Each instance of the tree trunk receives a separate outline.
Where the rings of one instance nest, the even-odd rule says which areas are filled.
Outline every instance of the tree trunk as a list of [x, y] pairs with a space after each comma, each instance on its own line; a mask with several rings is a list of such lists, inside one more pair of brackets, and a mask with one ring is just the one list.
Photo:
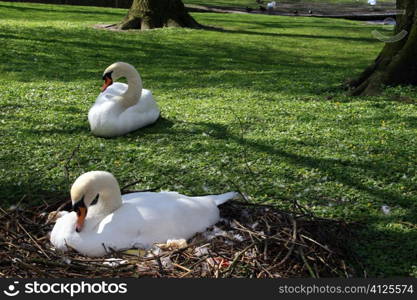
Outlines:
[[139, 29], [143, 30], [156, 28], [169, 27], [179, 27], [200, 28], [201, 26], [187, 12], [181, 0], [134, 0], [130, 9], [129, 10], [127, 15], [118, 27], [121, 29]]
[[352, 95], [375, 95], [380, 93], [384, 85], [395, 85], [408, 84], [417, 85], [417, 0], [397, 0], [397, 9], [405, 9], [405, 14], [397, 17], [397, 23], [394, 32], [394, 37], [398, 37], [399, 41], [387, 41], [381, 52], [372, 65], [367, 68], [357, 79], [349, 83]]

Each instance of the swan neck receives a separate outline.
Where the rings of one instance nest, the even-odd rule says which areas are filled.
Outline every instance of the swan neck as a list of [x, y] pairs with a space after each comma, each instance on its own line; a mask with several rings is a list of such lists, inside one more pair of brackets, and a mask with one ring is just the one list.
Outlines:
[[87, 219], [90, 219], [94, 223], [93, 226], [98, 223], [108, 215], [112, 213], [122, 206], [121, 194], [119, 190], [106, 190], [100, 193], [97, 204], [93, 205], [88, 208]]
[[129, 107], [137, 104], [141, 96], [142, 90], [142, 82], [141, 78], [139, 74], [134, 68], [130, 69], [125, 72], [125, 76], [127, 79], [128, 88], [126, 92], [122, 95], [122, 102], [125, 107]]

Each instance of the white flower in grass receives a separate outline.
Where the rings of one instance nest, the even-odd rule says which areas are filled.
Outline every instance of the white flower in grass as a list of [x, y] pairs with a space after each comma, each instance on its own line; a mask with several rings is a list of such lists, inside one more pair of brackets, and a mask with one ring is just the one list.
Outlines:
[[386, 215], [390, 214], [391, 210], [391, 209], [388, 205], [384, 205], [381, 207], [381, 211]]

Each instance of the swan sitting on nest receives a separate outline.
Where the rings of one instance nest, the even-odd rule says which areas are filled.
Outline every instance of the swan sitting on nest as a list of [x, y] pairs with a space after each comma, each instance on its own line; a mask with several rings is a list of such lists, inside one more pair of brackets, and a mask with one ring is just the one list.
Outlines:
[[[123, 135], [140, 128], [154, 123], [160, 115], [160, 111], [150, 91], [142, 88], [142, 81], [140, 76], [134, 67], [129, 64], [122, 62], [116, 62], [108, 67], [103, 74], [104, 83], [102, 87], [102, 91], [97, 98], [95, 103], [89, 111], [88, 118], [92, 133], [98, 136], [107, 137], [111, 137]], [[113, 81], [124, 76], [127, 80], [128, 84]]]
[[139, 192], [122, 195], [117, 181], [111, 173], [100, 171], [93, 171], [85, 173], [76, 179], [71, 189], [71, 198], [74, 211], [58, 218], [50, 236], [50, 240], [56, 249], [65, 251], [71, 248], [87, 256], [101, 256], [107, 254], [109, 250], [123, 250], [133, 248], [149, 248], [156, 243], [165, 243], [170, 239], [189, 239], [197, 233], [202, 232], [219, 221], [219, 210], [217, 206], [237, 196], [236, 192], [229, 192], [224, 194], [195, 197], [190, 197], [174, 192]]

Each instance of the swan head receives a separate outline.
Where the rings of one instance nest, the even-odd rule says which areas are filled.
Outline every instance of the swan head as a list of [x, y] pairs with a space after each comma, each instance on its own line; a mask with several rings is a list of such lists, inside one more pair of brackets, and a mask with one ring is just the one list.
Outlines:
[[[92, 171], [83, 174], [76, 179], [71, 188], [71, 198], [73, 209], [77, 215], [76, 227], [75, 230], [79, 233], [82, 229], [87, 215], [98, 214], [102, 214], [106, 215], [118, 208], [121, 204], [120, 188], [116, 179], [111, 173], [103, 171]], [[91, 209], [91, 214], [88, 213]]]
[[109, 86], [116, 80], [122, 77], [124, 77], [130, 73], [134, 72], [138, 73], [137, 72], [133, 66], [127, 63], [123, 62], [116, 62], [111, 65], [105, 69], [103, 73], [103, 77], [104, 83], [101, 89], [103, 93], [107, 88]]

